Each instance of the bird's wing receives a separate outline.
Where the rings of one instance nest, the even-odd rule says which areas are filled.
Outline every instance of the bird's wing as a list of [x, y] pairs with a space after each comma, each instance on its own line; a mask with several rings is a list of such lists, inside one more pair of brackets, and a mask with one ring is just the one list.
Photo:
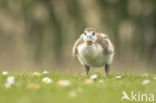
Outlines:
[[76, 39], [76, 42], [74, 44], [72, 54], [74, 56], [76, 56], [78, 52], [77, 51], [78, 46], [83, 43], [84, 43], [83, 37], [83, 33], [77, 41]]
[[105, 55], [114, 53], [114, 47], [112, 43], [111, 42], [111, 41], [107, 35], [102, 33], [96, 33], [97, 37], [96, 43], [100, 44], [102, 46], [103, 50], [103, 52]]

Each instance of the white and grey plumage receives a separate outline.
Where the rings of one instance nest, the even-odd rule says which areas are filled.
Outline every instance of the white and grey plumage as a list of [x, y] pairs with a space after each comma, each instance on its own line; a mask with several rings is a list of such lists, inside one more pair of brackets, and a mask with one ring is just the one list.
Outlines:
[[105, 67], [106, 74], [106, 78], [108, 76], [109, 72], [109, 68], [113, 60], [114, 52], [114, 47], [109, 38], [106, 34], [100, 33], [96, 33], [94, 28], [93, 28], [90, 27], [85, 29], [83, 34], [81, 34], [80, 38], [76, 41], [73, 47], [73, 55], [77, 57], [81, 64], [85, 66], [87, 76], [90, 68], [90, 67], [97, 68], [101, 67]]

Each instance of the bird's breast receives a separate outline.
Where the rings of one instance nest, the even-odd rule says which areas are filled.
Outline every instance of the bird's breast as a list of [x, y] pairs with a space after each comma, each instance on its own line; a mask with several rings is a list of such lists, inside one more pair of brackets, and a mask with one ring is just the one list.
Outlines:
[[94, 45], [88, 46], [84, 44], [82, 46], [81, 44], [78, 48], [78, 57], [81, 63], [84, 64], [85, 64], [92, 67], [102, 67], [105, 63], [105, 57], [104, 56], [102, 47], [99, 45]]
[[96, 57], [99, 51], [97, 46], [94, 44], [93, 44], [89, 46], [87, 44], [83, 44], [78, 47], [78, 51], [79, 55], [87, 59], [92, 59]]

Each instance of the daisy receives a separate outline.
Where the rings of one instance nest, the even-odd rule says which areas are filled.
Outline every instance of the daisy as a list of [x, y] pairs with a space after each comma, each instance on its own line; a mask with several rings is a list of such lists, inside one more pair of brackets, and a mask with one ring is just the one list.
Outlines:
[[151, 83], [150, 82], [150, 80], [143, 80], [142, 83], [144, 85]]
[[6, 76], [4, 75], [8, 75], [8, 72], [7, 71], [3, 71], [2, 74], [2, 75]]
[[15, 77], [14, 76], [10, 76], [8, 77], [7, 78], [7, 82], [11, 84], [14, 84]]
[[99, 83], [103, 83], [103, 80], [99, 80]]
[[6, 83], [5, 86], [6, 88], [10, 88], [12, 84]]
[[6, 88], [10, 88], [13, 83], [14, 85], [15, 79], [15, 77], [13, 76], [9, 76], [8, 78], [7, 76], [7, 81], [5, 85]]
[[97, 74], [92, 74], [94, 75], [91, 75], [90, 79], [95, 80], [99, 77], [98, 76]]
[[71, 85], [71, 82], [67, 80], [60, 80], [59, 82], [58, 80], [58, 85], [63, 87], [67, 87]]
[[117, 76], [114, 78], [119, 79], [123, 76]]
[[45, 77], [42, 79], [42, 83], [43, 82], [48, 84], [53, 82], [52, 79], [49, 78], [49, 77]]
[[43, 70], [43, 74], [48, 74], [49, 72], [45, 70], [44, 72]]

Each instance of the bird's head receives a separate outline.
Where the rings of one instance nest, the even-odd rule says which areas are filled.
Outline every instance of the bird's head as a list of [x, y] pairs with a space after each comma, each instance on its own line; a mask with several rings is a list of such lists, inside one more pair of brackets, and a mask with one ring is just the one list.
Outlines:
[[95, 34], [95, 29], [91, 27], [86, 28], [84, 30], [83, 39], [87, 45], [91, 45], [94, 44], [94, 43], [97, 39], [96, 32]]

